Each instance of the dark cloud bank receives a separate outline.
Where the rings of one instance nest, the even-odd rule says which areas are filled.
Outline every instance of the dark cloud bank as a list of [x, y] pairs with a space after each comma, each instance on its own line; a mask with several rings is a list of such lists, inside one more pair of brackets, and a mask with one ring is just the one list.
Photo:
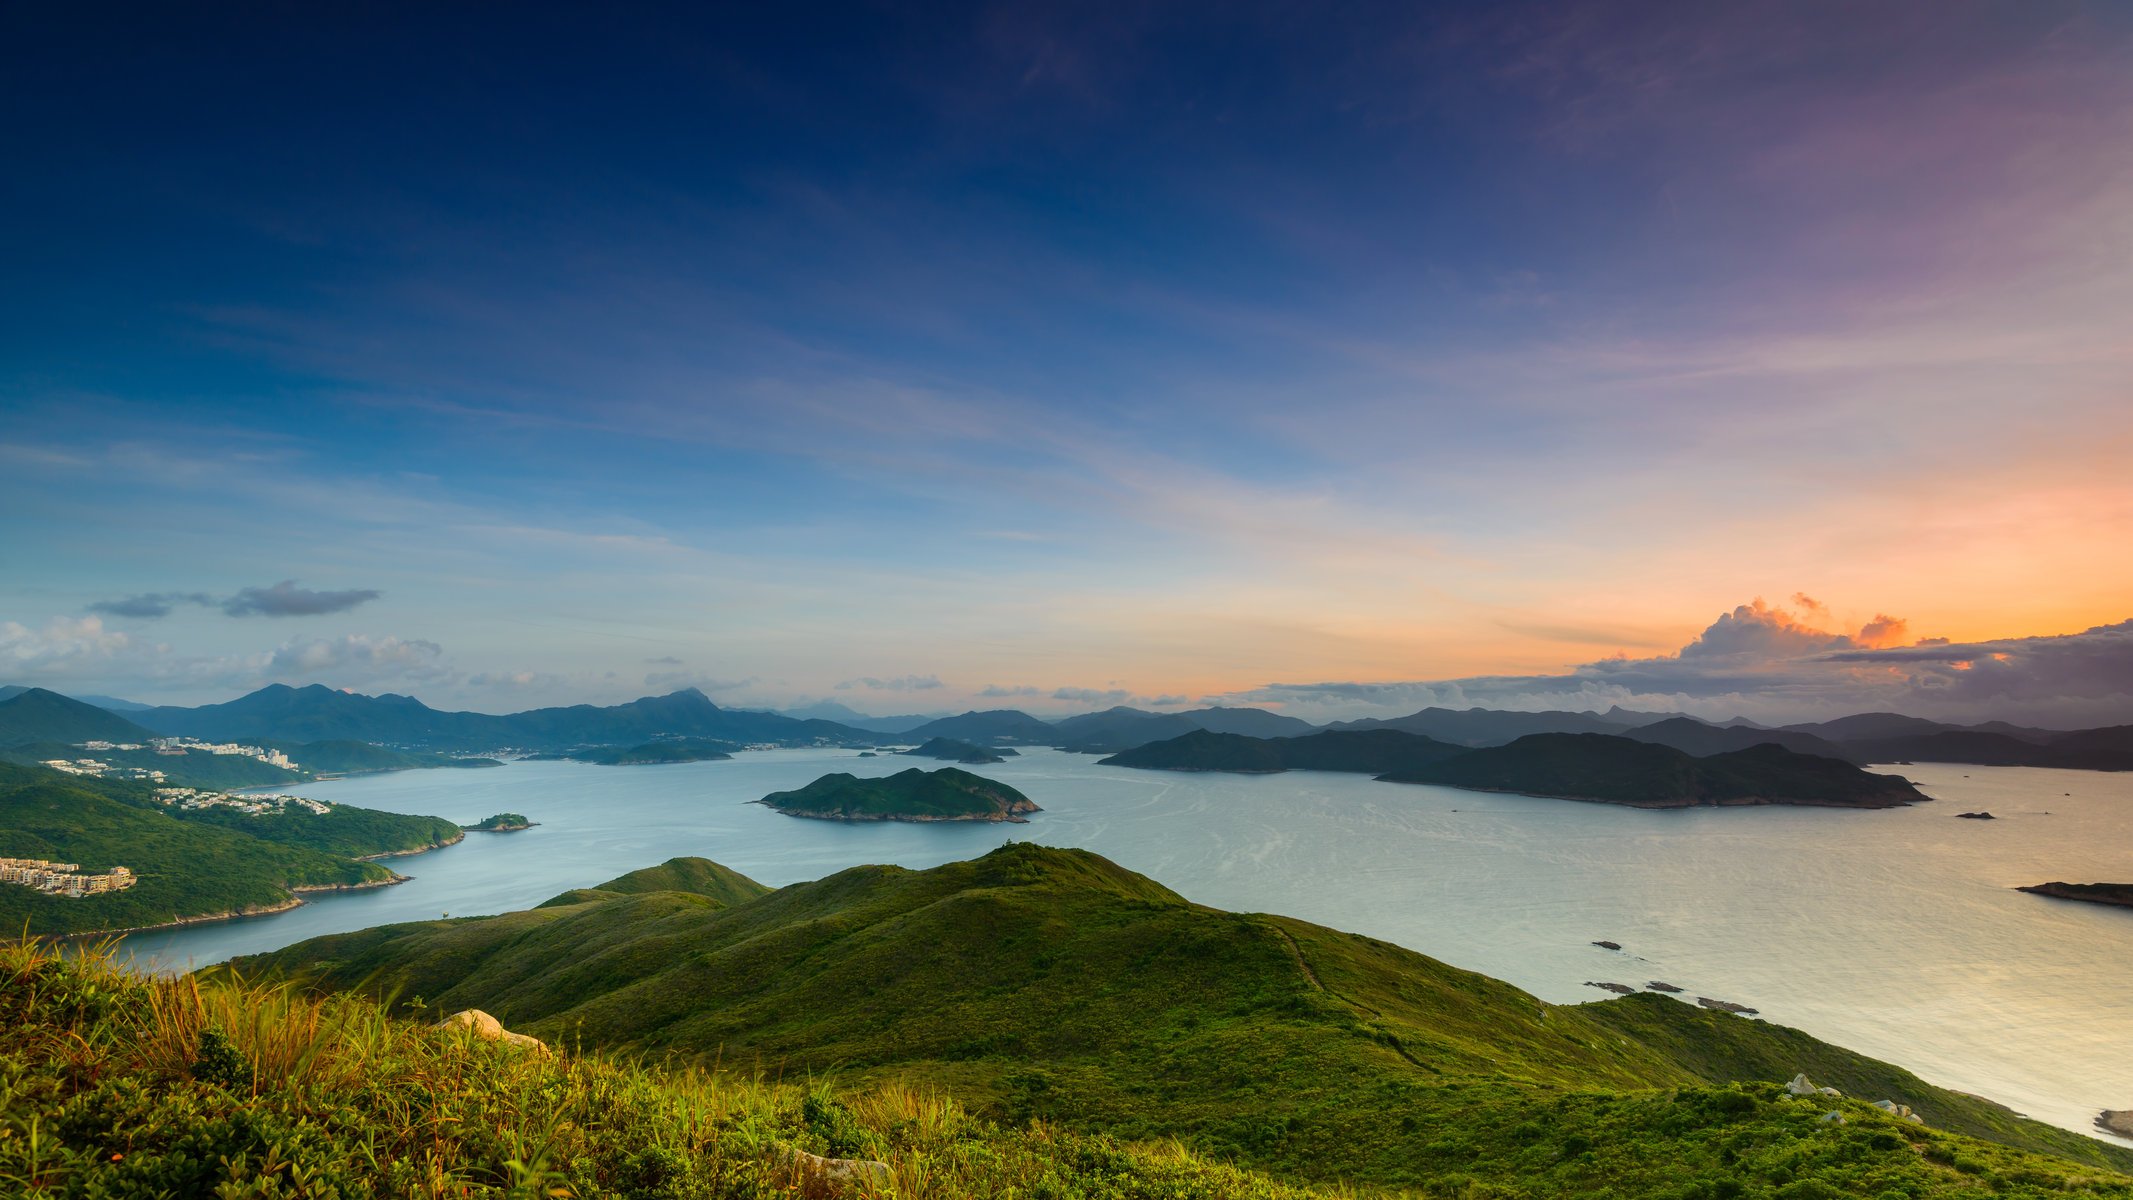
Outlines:
[[187, 605], [218, 608], [231, 617], [265, 616], [282, 617], [325, 615], [347, 611], [383, 595], [375, 589], [324, 591], [302, 588], [293, 580], [285, 580], [268, 587], [246, 587], [229, 597], [218, 597], [205, 593], [146, 593], [88, 605], [89, 612], [134, 619], [158, 619], [168, 616], [176, 607]]

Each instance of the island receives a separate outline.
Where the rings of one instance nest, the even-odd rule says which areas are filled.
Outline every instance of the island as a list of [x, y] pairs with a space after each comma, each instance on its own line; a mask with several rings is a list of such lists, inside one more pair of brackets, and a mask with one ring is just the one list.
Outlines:
[[2057, 898], [2116, 906], [2133, 907], [2133, 884], [2121, 883], [2099, 883], [2079, 884], [2055, 882], [2019, 887], [2017, 891]]
[[1252, 773], [1311, 770], [1369, 773], [1386, 782], [1425, 784], [1652, 808], [1778, 804], [1854, 808], [1889, 808], [1929, 799], [1903, 777], [1867, 771], [1848, 761], [1800, 753], [1772, 743], [1698, 757], [1672, 747], [1613, 735], [1586, 733], [1533, 733], [1502, 746], [1471, 749], [1398, 729], [1332, 730], [1303, 736], [1262, 739], [1200, 730], [1103, 758], [1102, 764], [1147, 769]]
[[915, 767], [884, 778], [862, 779], [846, 773], [827, 774], [798, 790], [773, 793], [755, 802], [790, 816], [849, 821], [964, 821], [1023, 822], [1026, 814], [1042, 810], [1014, 788], [953, 767], [927, 771]]
[[1017, 752], [1010, 748], [988, 747], [946, 737], [935, 737], [919, 746], [897, 752], [901, 755], [930, 758], [970, 765], [982, 765], [1002, 762], [1007, 756], [1016, 756]]
[[531, 828], [535, 823], [522, 814], [505, 812], [492, 815], [478, 824], [463, 826], [468, 832], [505, 832], [520, 831]]
[[719, 740], [699, 738], [674, 738], [657, 740], [628, 748], [603, 747], [570, 752], [566, 757], [572, 760], [599, 765], [658, 765], [731, 759], [733, 751], [741, 748], [735, 744]]
[[1651, 808], [1776, 805], [1876, 809], [1901, 806], [1930, 799], [1903, 777], [1871, 772], [1845, 761], [1798, 753], [1773, 743], [1699, 758], [1666, 746], [1609, 735], [1584, 733], [1529, 734], [1503, 746], [1473, 750], [1420, 767], [1378, 777], [1386, 780]]

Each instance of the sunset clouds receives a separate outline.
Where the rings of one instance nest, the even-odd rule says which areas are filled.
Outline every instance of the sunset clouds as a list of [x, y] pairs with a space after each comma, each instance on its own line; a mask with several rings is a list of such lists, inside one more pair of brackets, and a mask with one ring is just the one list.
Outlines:
[[[2109, 4], [1745, 2], [1358, 6], [1311, 21], [1252, 6], [981, 4], [677, 17], [653, 39], [526, 10], [512, 39], [446, 5], [412, 38], [387, 15], [306, 12], [294, 30], [176, 9], [119, 26], [48, 5], [0, 60], [0, 102], [41, 117], [10, 130], [0, 297], [0, 658], [20, 681], [193, 701], [269, 677], [413, 688], [442, 703], [574, 702], [699, 681], [735, 704], [832, 696], [885, 710], [1231, 696], [1331, 713], [1445, 702], [1817, 713], [1829, 706], [2045, 707], [2063, 678], [2070, 712], [2110, 709], [2107, 637], [2084, 633], [2133, 616], [2133, 269], [2133, 9]], [[2005, 659], [1933, 657], [1932, 639], [2023, 646]]]

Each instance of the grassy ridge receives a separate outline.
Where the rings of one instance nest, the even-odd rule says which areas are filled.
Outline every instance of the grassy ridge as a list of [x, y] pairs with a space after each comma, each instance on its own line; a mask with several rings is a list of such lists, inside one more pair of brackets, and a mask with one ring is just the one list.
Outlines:
[[[2060, 1180], [2133, 1164], [2133, 1154], [2031, 1122], [1790, 1031], [1663, 1000], [1552, 1007], [1503, 983], [1386, 944], [1291, 919], [1207, 910], [1089, 853], [1014, 844], [979, 859], [924, 871], [866, 866], [759, 896], [589, 890], [503, 917], [408, 924], [322, 938], [243, 964], [442, 1009], [479, 1006], [536, 1035], [785, 1075], [836, 1070], [848, 1079], [917, 1081], [942, 1088], [1010, 1126], [1034, 1119], [1130, 1139], [1169, 1138], [1294, 1179], [1426, 1188], [1463, 1178], [1486, 1195], [1552, 1195], [1611, 1187], [1626, 1195], [1659, 1194], [1688, 1178], [1734, 1179], [1748, 1145], [1794, 1163], [1825, 1153], [1859, 1166], [1845, 1186], [1892, 1178], [1926, 1196], [1947, 1184], [1917, 1148], [1941, 1136], [1864, 1110], [1863, 1100], [1896, 1099], [1956, 1127], [2064, 1154], [2086, 1165], [1964, 1142], [1959, 1153], [1986, 1171]], [[1830, 1104], [1780, 1100], [1778, 1080], [1841, 1068], [1860, 1098], [1836, 1106], [1879, 1150], [1836, 1145], [1853, 1132], [1799, 1147]]]
[[226, 808], [184, 810], [174, 815], [189, 823], [210, 824], [272, 842], [347, 857], [409, 853], [451, 844], [463, 837], [462, 827], [443, 818], [393, 813], [336, 804], [320, 815], [297, 806], [285, 806], [282, 812], [256, 815]]

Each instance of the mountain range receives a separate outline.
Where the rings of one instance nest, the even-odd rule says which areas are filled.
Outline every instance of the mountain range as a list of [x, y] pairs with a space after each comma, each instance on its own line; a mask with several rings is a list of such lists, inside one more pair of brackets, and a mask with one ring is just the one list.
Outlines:
[[1124, 706], [1049, 721], [1012, 708], [941, 716], [865, 717], [833, 701], [786, 713], [720, 707], [695, 688], [610, 706], [572, 705], [502, 715], [435, 710], [407, 695], [368, 696], [324, 687], [273, 684], [228, 702], [194, 707], [134, 706], [121, 713], [38, 688], [0, 687], [0, 747], [29, 742], [136, 741], [159, 735], [184, 735], [214, 740], [360, 742], [423, 750], [460, 752], [505, 749], [551, 752], [590, 746], [634, 746], [665, 738], [705, 738], [741, 744], [905, 745], [942, 737], [979, 746], [1043, 745], [1081, 752], [1111, 754], [1201, 731], [1264, 739], [1295, 737], [1321, 729], [1345, 732], [1393, 730], [1471, 749], [1502, 745], [1536, 733], [1598, 733], [1663, 745], [1700, 757], [1772, 743], [1800, 753], [1859, 763], [1926, 761], [2133, 771], [2133, 725], [2062, 732], [1994, 722], [1963, 726], [1892, 713], [1870, 713], [1770, 729], [1740, 717], [1718, 724], [1676, 714], [1621, 709], [1593, 712], [1426, 708], [1402, 717], [1319, 725], [1257, 708], [1213, 707], [1165, 714]]

